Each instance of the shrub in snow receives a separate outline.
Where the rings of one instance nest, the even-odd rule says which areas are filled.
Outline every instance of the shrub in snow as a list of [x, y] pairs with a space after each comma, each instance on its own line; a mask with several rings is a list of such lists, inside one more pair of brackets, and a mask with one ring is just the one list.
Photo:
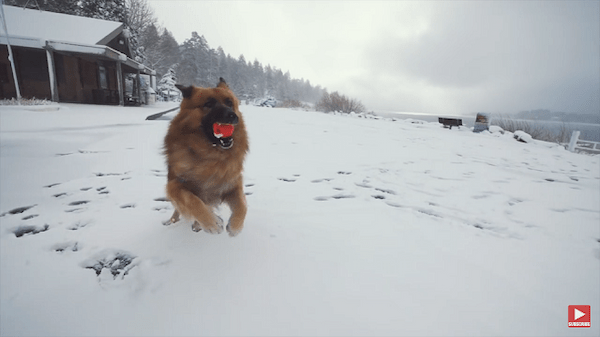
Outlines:
[[345, 95], [340, 95], [337, 91], [330, 94], [325, 91], [321, 98], [315, 105], [315, 109], [326, 113], [331, 112], [339, 112], [348, 114], [353, 111], [359, 113], [363, 112], [366, 110], [364, 106], [360, 101], [346, 97]]
[[520, 130], [514, 132], [514, 138], [518, 141], [526, 143], [531, 143], [533, 140], [532, 136], [525, 132]]
[[52, 104], [52, 102], [45, 99], [36, 99], [35, 97], [31, 99], [21, 99], [20, 101], [14, 98], [0, 100], [0, 105], [30, 105], [28, 106], [35, 105], [48, 105]]
[[298, 100], [290, 99], [284, 101], [278, 106], [285, 108], [294, 108], [309, 109], [311, 108], [310, 105], [309, 105]]
[[255, 100], [254, 105], [256, 106], [269, 107], [273, 107], [277, 106], [277, 100], [274, 98], [270, 96], [266, 96], [268, 97], [257, 99]]
[[508, 132], [514, 132], [520, 130], [530, 135], [532, 139], [550, 142], [563, 143], [568, 142], [573, 130], [571, 127], [564, 123], [558, 128], [550, 127], [545, 123], [538, 123], [534, 121], [530, 121], [516, 120], [508, 116], [504, 116], [500, 115], [499, 117], [494, 119], [493, 123]]

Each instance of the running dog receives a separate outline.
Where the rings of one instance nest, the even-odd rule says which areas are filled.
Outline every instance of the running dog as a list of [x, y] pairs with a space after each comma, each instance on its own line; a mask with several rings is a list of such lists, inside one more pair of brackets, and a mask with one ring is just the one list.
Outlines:
[[164, 225], [169, 225], [178, 221], [180, 216], [193, 220], [192, 229], [197, 232], [203, 230], [212, 234], [220, 234], [223, 230], [223, 220], [213, 213], [214, 208], [224, 202], [229, 206], [232, 212], [226, 228], [230, 236], [236, 236], [242, 230], [247, 210], [242, 173], [244, 160], [249, 147], [246, 129], [239, 107], [239, 102], [222, 77], [215, 88], [175, 85], [184, 94], [179, 113], [171, 122], [163, 144], [168, 168], [166, 192], [175, 209], [173, 215]]

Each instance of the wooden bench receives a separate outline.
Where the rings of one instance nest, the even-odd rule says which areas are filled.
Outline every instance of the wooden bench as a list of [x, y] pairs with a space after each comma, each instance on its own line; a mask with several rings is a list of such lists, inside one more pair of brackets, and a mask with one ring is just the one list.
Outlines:
[[444, 128], [448, 128], [450, 129], [453, 127], [451, 126], [455, 126], [459, 127], [463, 125], [462, 123], [462, 119], [446, 118], [438, 118], [439, 123], [443, 124]]

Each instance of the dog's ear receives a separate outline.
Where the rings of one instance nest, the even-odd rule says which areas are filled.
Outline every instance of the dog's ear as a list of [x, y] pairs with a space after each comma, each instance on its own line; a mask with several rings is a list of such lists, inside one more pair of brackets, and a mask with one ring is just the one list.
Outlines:
[[217, 85], [218, 88], [230, 89], [225, 80], [221, 77], [220, 76], [219, 83]]
[[186, 87], [186, 86], [179, 84], [175, 84], [176, 87], [182, 92], [183, 98], [187, 98], [191, 97], [192, 93], [194, 87], [192, 86], [191, 85]]

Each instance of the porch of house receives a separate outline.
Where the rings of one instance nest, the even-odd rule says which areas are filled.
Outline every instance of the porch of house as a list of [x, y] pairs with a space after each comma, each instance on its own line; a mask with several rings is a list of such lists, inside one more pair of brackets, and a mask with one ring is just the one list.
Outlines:
[[[21, 96], [27, 98], [47, 99], [52, 101], [93, 104], [124, 105], [139, 105], [148, 103], [144, 88], [154, 87], [156, 83], [154, 71], [128, 58], [124, 55], [106, 46], [84, 46], [48, 41], [41, 49], [34, 46], [13, 46], [12, 50]], [[7, 45], [0, 45], [0, 99], [8, 99], [17, 97], [14, 80], [8, 55]]]

